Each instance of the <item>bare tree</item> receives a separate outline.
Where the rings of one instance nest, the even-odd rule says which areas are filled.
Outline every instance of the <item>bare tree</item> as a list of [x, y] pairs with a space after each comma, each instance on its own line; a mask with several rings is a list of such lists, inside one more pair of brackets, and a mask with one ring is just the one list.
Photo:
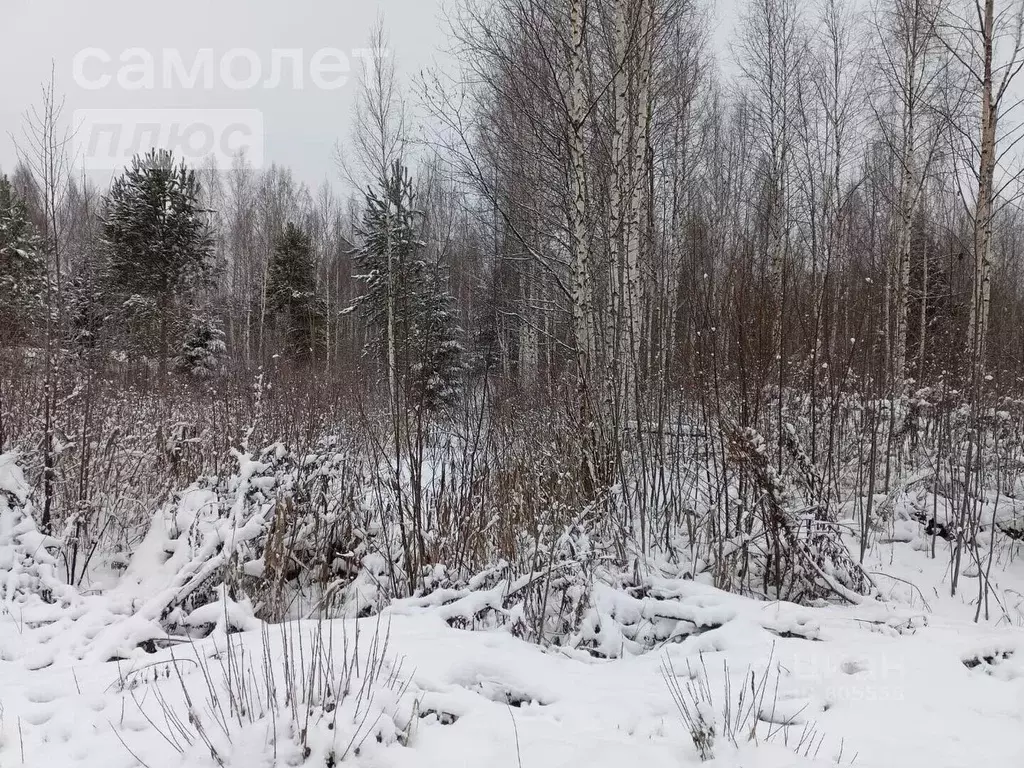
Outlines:
[[[770, 300], [775, 306], [769, 321], [769, 347], [766, 351], [777, 361], [777, 386], [781, 393], [786, 381], [787, 335], [785, 324], [793, 210], [794, 147], [798, 120], [800, 86], [806, 71], [806, 46], [801, 25], [801, 8], [797, 0], [750, 0], [742, 12], [736, 55], [744, 83], [748, 85], [745, 104], [751, 113], [762, 169], [759, 182], [760, 204], [759, 218], [763, 222], [762, 251], [769, 280]], [[778, 460], [782, 462], [782, 447], [780, 442]], [[777, 416], [781, 423], [781, 409]]]
[[15, 140], [19, 157], [31, 171], [41, 200], [47, 253], [50, 260], [50, 268], [55, 280], [55, 306], [59, 310], [64, 271], [64, 212], [71, 171], [71, 154], [72, 128], [66, 125], [64, 119], [64, 100], [57, 90], [55, 68], [53, 64], [49, 80], [42, 85], [40, 102], [26, 113], [21, 141]]
[[386, 178], [394, 162], [404, 157], [409, 140], [407, 110], [398, 75], [395, 55], [386, 28], [384, 18], [380, 15], [371, 31], [367, 47], [362, 51], [361, 64], [358, 77], [356, 102], [348, 144], [336, 146], [335, 159], [343, 177], [358, 189], [364, 189], [371, 183], [375, 183]]
[[943, 105], [949, 103], [947, 84], [947, 56], [937, 31], [943, 7], [934, 0], [895, 0], [876, 10], [874, 19], [879, 43], [873, 64], [882, 85], [871, 104], [878, 128], [895, 161], [897, 185], [893, 203], [893, 245], [886, 285], [887, 302], [891, 296], [892, 338], [891, 382], [894, 393], [902, 393], [905, 387], [910, 306], [911, 247], [912, 231], [924, 188], [944, 134]]
[[62, 297], [64, 278], [63, 252], [64, 238], [64, 212], [70, 175], [70, 160], [71, 129], [63, 123], [64, 99], [58, 95], [53, 64], [49, 80], [42, 85], [40, 103], [28, 112], [23, 133], [24, 142], [18, 145], [19, 156], [31, 171], [41, 203], [48, 276], [45, 285], [45, 333], [43, 415], [43, 508], [40, 522], [43, 530], [49, 531], [54, 505], [55, 464], [57, 459], [55, 440], [55, 410], [62, 344], [60, 338], [64, 328], [64, 303]]
[[993, 224], [1004, 194], [1016, 190], [1017, 174], [1008, 167], [1021, 136], [1021, 122], [1006, 123], [1019, 103], [1010, 88], [1024, 65], [1024, 3], [1019, 0], [971, 0], [942, 21], [942, 40], [961, 67], [968, 81], [968, 87], [978, 102], [977, 119], [962, 127], [954, 121], [953, 126], [961, 140], [961, 158], [973, 183], [973, 190], [962, 186], [960, 192], [972, 215], [974, 271], [967, 335], [967, 349], [971, 363], [973, 386], [976, 396], [985, 368], [991, 297]]

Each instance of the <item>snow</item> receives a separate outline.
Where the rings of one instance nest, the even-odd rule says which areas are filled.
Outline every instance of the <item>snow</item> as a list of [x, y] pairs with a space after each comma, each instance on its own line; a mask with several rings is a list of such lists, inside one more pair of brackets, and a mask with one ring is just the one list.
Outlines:
[[[958, 594], [950, 596], [950, 542], [927, 536], [913, 511], [943, 506], [923, 491], [903, 493], [868, 549], [864, 565], [884, 599], [810, 606], [754, 599], [718, 590], [690, 567], [652, 560], [635, 566], [636, 578], [599, 565], [573, 595], [583, 617], [561, 648], [527, 643], [521, 596], [552, 572], [512, 576], [501, 563], [466, 584], [399, 601], [374, 617], [261, 623], [248, 599], [233, 599], [226, 583], [214, 582], [211, 599], [195, 607], [183, 599], [217, 559], [244, 552], [246, 539], [267, 523], [271, 463], [283, 456], [264, 452], [259, 458], [237, 453], [238, 472], [215, 492], [200, 483], [175, 496], [160, 512], [123, 572], [85, 593], [60, 584], [46, 538], [33, 523], [30, 491], [12, 453], [0, 458], [0, 765], [85, 768], [347, 765], [404, 768], [462, 765], [496, 768], [606, 768], [705, 765], [722, 768], [855, 765], [873, 768], [1020, 768], [1024, 761], [1024, 543], [1000, 538], [991, 569], [989, 611], [977, 606], [977, 577], [961, 576]], [[380, 554], [366, 554], [351, 591], [379, 606], [376, 582], [388, 569]], [[1002, 509], [993, 498], [983, 519], [1000, 522]], [[705, 734], [703, 764], [693, 733]], [[260, 572], [263, 561], [247, 560], [246, 572]]]
[[[619, 768], [626, 763], [665, 768], [700, 763], [662, 674], [669, 669], [683, 685], [702, 681], [712, 701], [699, 703], [701, 717], [715, 725], [718, 734], [710, 766], [821, 766], [838, 764], [885, 767], [1024, 766], [1024, 629], [1001, 621], [975, 623], [969, 597], [948, 598], [940, 591], [942, 562], [898, 540], [872, 548], [872, 568], [932, 586], [926, 607], [913, 590], [894, 591], [892, 601], [815, 608], [743, 598], [695, 581], [651, 575], [642, 600], [607, 586], [595, 588], [599, 615], [617, 613], [619, 623], [672, 624], [656, 649], [608, 660], [575, 651], [539, 648], [504, 631], [472, 631], [450, 627], [448, 618], [498, 604], [508, 582], [465, 595], [449, 590], [436, 600], [403, 601], [382, 616], [360, 620], [308, 621], [264, 628], [239, 604], [214, 603], [189, 618], [218, 625], [210, 637], [115, 662], [101, 658], [117, 646], [109, 637], [127, 638], [152, 629], [145, 607], [129, 616], [115, 607], [118, 591], [85, 597], [86, 609], [60, 608], [47, 614], [9, 607], [0, 618], [0, 766], [217, 766], [216, 756], [228, 766], [327, 765], [332, 750], [350, 765], [412, 767], [444, 765]], [[307, 721], [289, 712], [285, 694], [287, 645], [293, 666], [305, 648], [306, 679], [317, 647], [332, 669], [323, 679], [350, 688], [347, 701], [328, 712], [320, 701]], [[756, 741], [725, 739], [726, 678], [735, 698], [744, 690], [759, 719]], [[248, 680], [251, 711], [215, 727], [233, 675]], [[1024, 591], [1024, 563], [1018, 559], [999, 570], [1000, 589]], [[191, 744], [175, 729], [189, 730], [189, 699], [213, 747], [193, 733]], [[227, 624], [249, 626], [244, 633], [224, 634]], [[124, 578], [134, 582], [145, 576], [132, 568]], [[305, 728], [308, 751], [297, 745]], [[236, 620], [224, 623], [225, 605]], [[755, 702], [751, 685], [764, 691]]]
[[[659, 673], [663, 656], [678, 670], [705, 669], [716, 691], [726, 673], [741, 687], [747, 663], [755, 670], [775, 657], [780, 678], [769, 683], [770, 720], [800, 724], [813, 720], [824, 738], [815, 758], [799, 759], [776, 737], [767, 747], [744, 744], [722, 748], [714, 765], [831, 765], [841, 749], [860, 766], [909, 766], [1022, 765], [1024, 693], [1019, 676], [999, 676], [963, 665], [961, 655], [1021, 640], [968, 625], [923, 628], [910, 636], [894, 636], [860, 627], [853, 616], [833, 615], [826, 622], [834, 639], [821, 643], [768, 637], [746, 625], [717, 630], [722, 651], [706, 650], [702, 660], [697, 653], [707, 642], [672, 644], [661, 653], [608, 662], [587, 661], [547, 652], [504, 634], [462, 631], [449, 628], [436, 614], [392, 618], [387, 648], [408, 672], [408, 688], [390, 702], [405, 728], [413, 705], [419, 711], [406, 746], [368, 744], [353, 765], [428, 766], [447, 764], [458, 756], [459, 764], [505, 766], [619, 766], [624, 762], [673, 767], [697, 760]], [[121, 738], [146, 766], [215, 765], [200, 754], [179, 754], [157, 734], [156, 688], [169, 699], [181, 693], [177, 674], [155, 681], [141, 676], [129, 691], [118, 690], [118, 682], [165, 663], [177, 666], [223, 649], [226, 640], [215, 638], [129, 664], [55, 665], [35, 673], [4, 661], [4, 722], [2, 755], [16, 765], [24, 748], [26, 765], [130, 766], [136, 764]], [[270, 720], [240, 729], [228, 765], [275, 764], [268, 761]], [[183, 678], [199, 701], [206, 688], [201, 675], [188, 672]], [[258, 660], [262, 637], [255, 631], [238, 639]], [[374, 620], [363, 620], [363, 632], [372, 632]], [[307, 638], [316, 630], [306, 623], [300, 629]]]

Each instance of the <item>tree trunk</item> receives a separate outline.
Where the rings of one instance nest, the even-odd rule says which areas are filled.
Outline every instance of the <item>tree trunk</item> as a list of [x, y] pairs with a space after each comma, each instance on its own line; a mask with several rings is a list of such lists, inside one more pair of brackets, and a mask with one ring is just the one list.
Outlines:
[[980, 125], [980, 154], [978, 172], [978, 189], [974, 219], [975, 273], [968, 336], [968, 348], [976, 388], [980, 382], [985, 365], [986, 346], [991, 288], [991, 245], [993, 190], [996, 155], [997, 105], [993, 99], [993, 57], [995, 22], [994, 0], [984, 0], [982, 15], [983, 62]]

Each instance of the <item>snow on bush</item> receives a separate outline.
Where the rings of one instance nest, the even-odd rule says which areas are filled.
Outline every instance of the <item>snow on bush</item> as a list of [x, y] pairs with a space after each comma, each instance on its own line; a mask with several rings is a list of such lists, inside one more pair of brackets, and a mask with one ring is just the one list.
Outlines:
[[353, 523], [353, 508], [360, 504], [349, 491], [345, 454], [325, 440], [319, 452], [301, 457], [277, 442], [255, 454], [232, 450], [237, 469], [228, 476], [203, 478], [177, 493], [155, 513], [146, 536], [134, 552], [116, 591], [137, 606], [136, 615], [152, 623], [155, 635], [164, 633], [203, 636], [216, 629], [227, 632], [253, 629], [259, 625], [257, 617], [273, 621], [320, 612], [339, 583], [376, 612], [391, 593], [379, 590], [379, 581], [387, 579], [387, 563], [370, 548], [373, 531]]
[[21, 603], [33, 601], [52, 602], [71, 599], [73, 592], [56, 574], [56, 562], [49, 550], [58, 546], [59, 542], [39, 531], [32, 515], [31, 490], [18, 463], [18, 454], [13, 451], [0, 455], [0, 604]]

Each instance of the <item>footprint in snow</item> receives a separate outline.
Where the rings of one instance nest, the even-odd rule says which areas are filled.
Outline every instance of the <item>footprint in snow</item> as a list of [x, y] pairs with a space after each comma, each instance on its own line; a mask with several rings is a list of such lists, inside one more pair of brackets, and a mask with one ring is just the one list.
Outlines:
[[124, 717], [118, 724], [120, 730], [135, 733], [140, 733], [147, 730], [149, 726], [148, 722], [142, 718], [128, 716], [130, 717]]
[[60, 691], [49, 687], [37, 687], [28, 690], [25, 695], [28, 701], [35, 704], [46, 704], [53, 701], [62, 695]]
[[107, 700], [101, 696], [96, 696], [87, 702], [88, 707], [95, 712], [101, 712], [107, 708], [108, 704]]
[[50, 706], [38, 707], [29, 708], [21, 717], [22, 720], [34, 726], [41, 726], [50, 721], [54, 713], [54, 708]]
[[90, 750], [82, 746], [80, 746], [69, 752], [69, 756], [76, 761], [84, 761], [90, 754]]
[[862, 659], [846, 659], [840, 666], [841, 671], [845, 674], [850, 675], [854, 675], [861, 672], [867, 671], [869, 667], [868, 663]]
[[37, 671], [48, 667], [52, 665], [54, 660], [54, 656], [52, 651], [42, 648], [28, 655], [24, 659], [24, 664], [27, 669], [31, 671]]

